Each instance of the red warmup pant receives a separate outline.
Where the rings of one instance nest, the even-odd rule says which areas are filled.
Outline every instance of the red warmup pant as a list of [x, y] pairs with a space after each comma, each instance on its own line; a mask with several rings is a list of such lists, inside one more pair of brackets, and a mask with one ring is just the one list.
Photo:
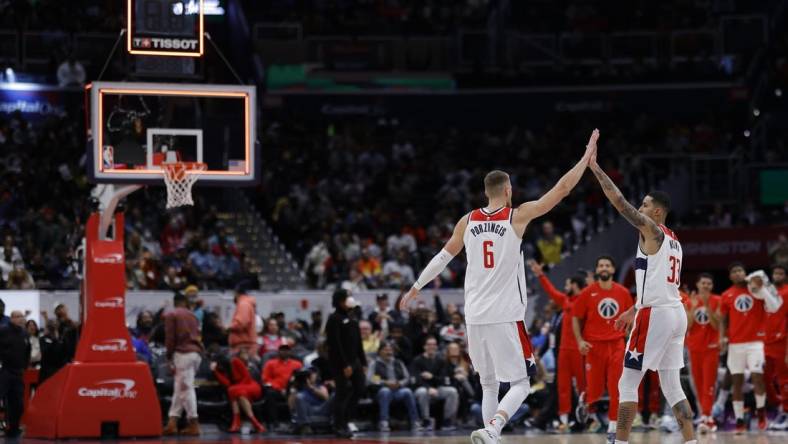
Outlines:
[[769, 405], [778, 405], [782, 402], [783, 411], [788, 411], [788, 367], [785, 362], [785, 355], [786, 345], [784, 341], [783, 342], [768, 344], [765, 347], [766, 360], [764, 370], [764, 378], [766, 386], [767, 397]]
[[572, 379], [574, 378], [577, 388], [578, 393], [584, 392], [586, 388], [586, 380], [583, 367], [583, 361], [582, 356], [577, 349], [566, 349], [562, 348], [559, 350], [558, 363], [558, 372], [557, 376], [559, 407], [559, 414], [569, 414], [572, 406], [572, 389], [573, 391]]
[[711, 416], [712, 412], [712, 407], [715, 400], [715, 391], [719, 359], [719, 349], [708, 349], [706, 350], [690, 350], [689, 353], [692, 376], [702, 415]]
[[625, 343], [623, 339], [600, 341], [589, 341], [592, 347], [585, 357], [587, 374], [587, 401], [589, 405], [599, 401], [606, 386], [610, 400], [609, 415], [610, 420], [617, 420], [618, 402], [618, 383], [623, 371], [623, 367], [625, 352]]
[[234, 401], [242, 397], [247, 398], [251, 403], [261, 398], [262, 394], [262, 390], [259, 384], [253, 382], [248, 384], [235, 384], [227, 388], [229, 400]]
[[[638, 410], [642, 413], [648, 412], [651, 413], [660, 413], [661, 401], [661, 395], [658, 372], [649, 370], [645, 374], [643, 379], [639, 387], [638, 406]], [[648, 383], [648, 405], [646, 405], [644, 396], [645, 388], [647, 381]]]

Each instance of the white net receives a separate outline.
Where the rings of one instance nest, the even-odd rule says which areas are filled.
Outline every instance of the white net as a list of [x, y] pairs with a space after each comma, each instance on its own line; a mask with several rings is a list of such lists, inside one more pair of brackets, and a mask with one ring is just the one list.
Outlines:
[[162, 163], [162, 168], [164, 172], [164, 180], [167, 190], [167, 200], [166, 209], [187, 205], [194, 205], [192, 197], [192, 186], [199, 178], [201, 173], [206, 167], [204, 163], [184, 162], [175, 162], [171, 163]]

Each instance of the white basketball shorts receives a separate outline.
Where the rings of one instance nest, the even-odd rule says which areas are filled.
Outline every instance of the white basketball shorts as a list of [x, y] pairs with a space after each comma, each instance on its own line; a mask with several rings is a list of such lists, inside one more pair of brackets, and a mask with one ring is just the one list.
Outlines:
[[763, 342], [758, 341], [754, 342], [729, 344], [728, 348], [727, 363], [728, 368], [731, 374], [744, 374], [745, 370], [749, 370], [752, 373], [763, 373], [763, 367], [765, 360], [764, 346]]
[[480, 375], [482, 381], [495, 379], [500, 382], [512, 382], [536, 375], [536, 363], [532, 346], [523, 321], [488, 324], [467, 324], [467, 331], [469, 354], [474, 368]]
[[625, 356], [624, 367], [640, 371], [680, 369], [684, 367], [683, 352], [685, 335], [687, 330], [687, 321], [686, 314], [682, 306], [674, 307], [645, 307], [638, 310], [636, 314], [634, 327], [628, 340]]

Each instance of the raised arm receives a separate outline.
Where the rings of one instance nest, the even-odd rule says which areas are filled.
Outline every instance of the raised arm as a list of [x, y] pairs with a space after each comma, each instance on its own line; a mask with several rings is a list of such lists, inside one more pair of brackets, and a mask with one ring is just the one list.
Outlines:
[[456, 224], [453, 233], [451, 237], [440, 252], [436, 254], [424, 269], [410, 290], [402, 297], [399, 307], [402, 310], [406, 309], [410, 302], [417, 297], [420, 290], [439, 275], [453, 258], [461, 251], [464, 246], [463, 236], [467, 226], [468, 216], [466, 213]]
[[552, 283], [547, 276], [544, 275], [543, 266], [530, 258], [527, 263], [534, 274], [538, 279], [543, 289], [552, 300], [563, 310], [569, 299], [568, 295], [558, 290]]
[[640, 231], [647, 246], [660, 245], [664, 237], [664, 233], [656, 223], [650, 218], [642, 214], [633, 206], [626, 199], [618, 188], [598, 164], [596, 158], [596, 152], [594, 152], [589, 163], [589, 167], [599, 182], [605, 195], [611, 203], [624, 218], [631, 224]]
[[583, 157], [568, 172], [563, 175], [555, 185], [538, 200], [526, 202], [520, 205], [513, 214], [513, 223], [520, 236], [530, 221], [545, 214], [555, 207], [560, 201], [568, 195], [581, 179], [591, 157], [596, 151], [596, 142], [600, 132], [596, 129], [592, 132]]

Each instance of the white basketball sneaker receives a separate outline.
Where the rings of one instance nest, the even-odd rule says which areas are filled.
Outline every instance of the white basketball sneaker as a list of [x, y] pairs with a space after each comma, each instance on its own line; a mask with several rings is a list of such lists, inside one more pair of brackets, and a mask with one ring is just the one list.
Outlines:
[[496, 435], [493, 431], [483, 428], [484, 429], [479, 429], [473, 432], [470, 437], [472, 444], [498, 444], [501, 442], [500, 437]]

